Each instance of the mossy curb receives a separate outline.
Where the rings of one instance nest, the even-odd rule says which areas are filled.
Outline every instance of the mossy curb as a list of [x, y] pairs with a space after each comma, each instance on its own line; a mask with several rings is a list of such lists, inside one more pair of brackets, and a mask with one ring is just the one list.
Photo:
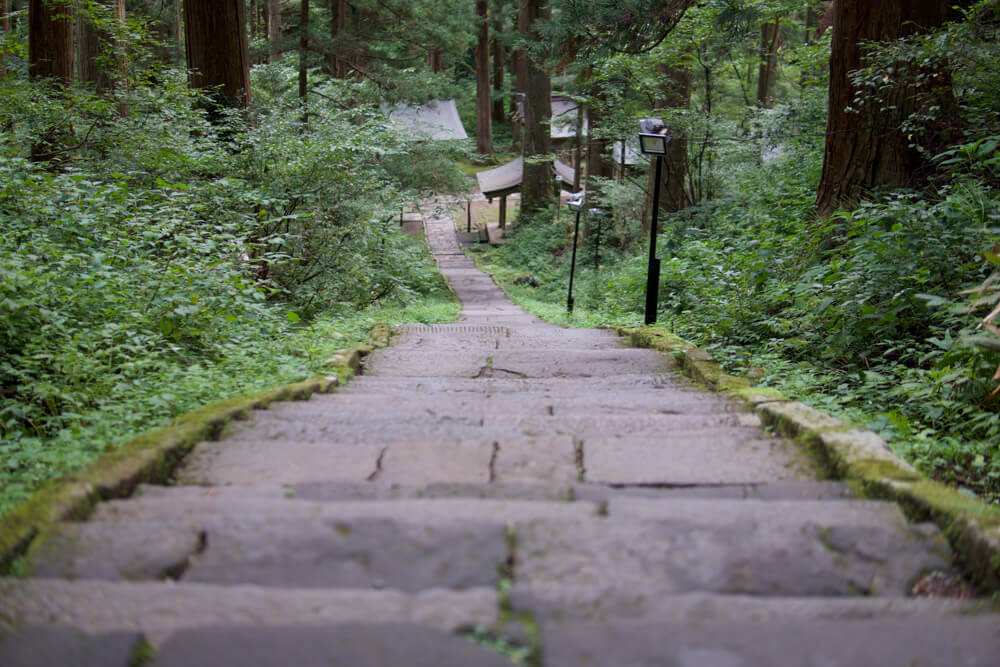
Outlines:
[[655, 349], [673, 358], [687, 375], [714, 390], [724, 392], [742, 401], [761, 418], [762, 423], [803, 446], [830, 478], [846, 480], [864, 497], [897, 501], [912, 520], [933, 520], [942, 530], [970, 573], [985, 590], [1000, 591], [1000, 509], [973, 497], [968, 497], [945, 485], [928, 479], [893, 453], [886, 443], [873, 432], [851, 426], [801, 403], [792, 401], [773, 389], [753, 386], [747, 379], [726, 375], [709, 354], [675, 335], [654, 327], [629, 328], [621, 327], [616, 331], [634, 346]]
[[141, 483], [166, 483], [179, 464], [198, 442], [217, 439], [229, 422], [245, 418], [252, 410], [265, 408], [273, 402], [309, 399], [314, 393], [328, 393], [360, 371], [362, 358], [376, 348], [388, 345], [392, 329], [386, 324], [377, 324], [371, 331], [368, 344], [358, 345], [339, 352], [326, 361], [331, 373], [263, 392], [214, 402], [178, 417], [169, 425], [141, 434], [114, 451], [101, 455], [82, 470], [44, 485], [25, 501], [17, 505], [0, 520], [0, 575], [8, 573], [18, 557], [24, 554], [35, 537], [49, 524], [61, 521], [85, 519], [100, 500], [128, 497]]

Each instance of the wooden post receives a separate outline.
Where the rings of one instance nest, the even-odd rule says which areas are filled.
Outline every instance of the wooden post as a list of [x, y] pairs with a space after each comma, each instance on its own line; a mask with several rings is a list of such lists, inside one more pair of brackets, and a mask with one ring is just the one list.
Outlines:
[[500, 229], [506, 229], [506, 223], [507, 195], [503, 195], [500, 197], [499, 212], [499, 220], [498, 225]]

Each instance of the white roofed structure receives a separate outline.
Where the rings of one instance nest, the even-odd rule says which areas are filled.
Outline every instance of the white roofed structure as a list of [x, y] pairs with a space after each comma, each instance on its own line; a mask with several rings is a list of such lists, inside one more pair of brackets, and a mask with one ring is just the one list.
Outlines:
[[390, 112], [390, 126], [398, 132], [408, 134], [420, 139], [435, 140], [464, 140], [469, 138], [459, 116], [455, 99], [432, 100], [422, 105], [416, 106], [400, 104]]

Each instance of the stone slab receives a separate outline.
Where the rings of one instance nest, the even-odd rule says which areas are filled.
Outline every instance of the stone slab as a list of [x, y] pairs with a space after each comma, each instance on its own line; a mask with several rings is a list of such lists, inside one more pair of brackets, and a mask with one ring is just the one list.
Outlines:
[[4, 667], [37, 667], [44, 666], [77, 667], [131, 667], [134, 663], [132, 658], [143, 639], [142, 635], [132, 632], [116, 632], [91, 636], [71, 627], [29, 625], [8, 633], [0, 632], [0, 664]]
[[92, 520], [107, 521], [153, 520], [186, 522], [199, 526], [222, 517], [251, 518], [275, 522], [301, 520], [321, 521], [325, 520], [388, 519], [402, 523], [433, 525], [458, 521], [479, 521], [485, 524], [496, 524], [543, 519], [558, 521], [593, 516], [597, 506], [588, 502], [558, 503], [516, 500], [486, 499], [473, 503], [461, 498], [416, 499], [401, 503], [390, 500], [363, 502], [317, 502], [291, 499], [275, 500], [253, 497], [243, 500], [221, 497], [197, 496], [185, 497], [137, 498], [104, 502], [97, 506]]
[[[542, 521], [518, 524], [516, 587], [531, 590], [533, 585], [588, 587], [594, 600], [631, 599], [638, 594], [653, 596], [698, 591], [732, 594], [785, 595], [906, 595], [912, 583], [927, 570], [949, 568], [950, 553], [940, 536], [920, 528], [913, 528], [866, 503], [728, 501], [690, 500], [663, 501], [627, 498], [611, 501], [608, 518], [558, 522]], [[898, 513], [897, 507], [887, 504], [887, 510]], [[628, 506], [632, 511], [615, 511]]]
[[919, 619], [873, 619], [833, 622], [787, 621], [775, 624], [758, 624], [742, 622], [665, 624], [660, 622], [609, 623], [605, 624], [571, 623], [543, 626], [541, 633], [546, 667], [578, 667], [582, 665], [615, 665], [621, 667], [854, 667], [861, 665], [888, 667], [982, 667], [995, 663], [1000, 644], [1000, 625], [993, 617]]
[[444, 482], [488, 483], [491, 478], [491, 464], [495, 450], [495, 442], [469, 442], [461, 444], [400, 443], [389, 445], [381, 459], [379, 470], [372, 479], [384, 482], [405, 482], [417, 484]]
[[382, 447], [354, 444], [346, 448], [329, 442], [283, 440], [275, 437], [267, 439], [232, 438], [220, 441], [203, 442], [196, 446], [175, 477], [179, 484], [215, 485], [271, 483], [288, 484], [319, 480], [363, 481], [375, 472]]
[[792, 621], [859, 620], [878, 618], [930, 618], [992, 613], [989, 601], [936, 598], [839, 596], [835, 597], [798, 596], [790, 597], [765, 597], [749, 595], [724, 595], [705, 593], [694, 593], [659, 596], [636, 590], [633, 596], [617, 596], [613, 598], [595, 598], [586, 587], [576, 586], [537, 585], [532, 587], [515, 587], [508, 596], [514, 612], [531, 612], [537, 621], [603, 623], [630, 619], [652, 621], [665, 624], [690, 623], [780, 623]]
[[516, 483], [533, 482], [544, 483], [548, 486], [555, 485], [566, 488], [578, 479], [575, 444], [571, 437], [564, 437], [511, 440], [507, 440], [497, 443], [498, 447], [492, 469], [491, 480], [500, 483]]
[[133, 580], [158, 580], [182, 571], [187, 565], [189, 558], [202, 547], [203, 534], [191, 526], [166, 525], [158, 521], [133, 521], [125, 527], [118, 524], [103, 522], [63, 523], [51, 526], [32, 547], [27, 559], [28, 567], [33, 576], [76, 579]]
[[6, 579], [0, 578], [0, 628], [37, 624], [57, 624], [73, 626], [91, 634], [125, 631], [140, 632], [157, 646], [179, 629], [250, 624], [259, 627], [275, 625], [324, 626], [351, 623], [413, 623], [451, 632], [480, 625], [491, 625], [497, 621], [498, 607], [496, 593], [491, 587], [455, 591], [436, 589], [413, 595], [387, 590], [287, 589], [252, 586], [224, 586], [179, 582], [153, 583]]
[[249, 627], [197, 629], [180, 631], [160, 648], [152, 663], [153, 667], [189, 667], [195, 665], [239, 665], [243, 667], [327, 667], [334, 665], [357, 667], [385, 667], [391, 665], [405, 665], [413, 667], [508, 667], [514, 664], [501, 656], [468, 640], [432, 628], [395, 624], [387, 625], [353, 624], [327, 627], [275, 627], [263, 628]]
[[366, 373], [400, 376], [436, 376], [466, 378], [491, 377], [547, 378], [556, 377], [585, 377], [600, 376], [610, 372], [621, 374], [662, 372], [667, 367], [662, 356], [651, 350], [628, 349], [600, 350], [583, 349], [573, 350], [519, 351], [497, 350], [491, 353], [487, 351], [459, 351], [437, 352], [430, 350], [417, 356], [408, 350], [387, 348], [374, 352], [366, 361]]
[[339, 518], [273, 521], [254, 518], [243, 519], [230, 516], [223, 521], [205, 523], [206, 548], [192, 558], [181, 580], [229, 585], [246, 584], [281, 587], [392, 589], [412, 593], [433, 588], [463, 589], [495, 585], [498, 568], [508, 559], [505, 526], [496, 522], [455, 521], [433, 525], [405, 523], [388, 518]]
[[582, 445], [585, 477], [588, 482], [614, 484], [751, 484], [802, 478], [810, 466], [798, 450], [791, 450], [785, 441], [776, 439], [748, 438], [745, 432], [734, 436], [728, 433], [696, 434], [685, 437], [672, 437], [667, 433], [661, 438], [617, 438], [613, 439], [587, 438]]

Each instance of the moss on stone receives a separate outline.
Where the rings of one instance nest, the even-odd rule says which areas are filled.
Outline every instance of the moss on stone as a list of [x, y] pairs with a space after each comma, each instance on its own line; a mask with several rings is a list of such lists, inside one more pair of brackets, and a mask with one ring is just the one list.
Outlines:
[[91, 485], [85, 482], [74, 480], [58, 480], [43, 486], [27, 500], [13, 508], [4, 518], [0, 526], [0, 574], [10, 573], [15, 560], [24, 553], [41, 530], [54, 522], [86, 518], [99, 498], [97, 490]]
[[735, 398], [739, 399], [750, 407], [755, 408], [764, 403], [777, 402], [789, 402], [790, 400], [779, 391], [766, 387], [748, 386], [735, 386], [722, 389]]

